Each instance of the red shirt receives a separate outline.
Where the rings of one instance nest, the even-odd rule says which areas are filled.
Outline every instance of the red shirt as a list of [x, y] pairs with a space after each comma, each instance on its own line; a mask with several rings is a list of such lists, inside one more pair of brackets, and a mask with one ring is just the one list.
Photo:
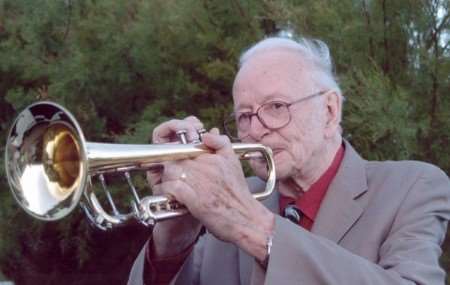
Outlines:
[[289, 204], [295, 204], [301, 211], [303, 215], [300, 220], [299, 225], [308, 230], [311, 230], [322, 201], [326, 193], [331, 182], [335, 176], [338, 170], [344, 155], [344, 148], [342, 145], [337, 152], [330, 166], [316, 182], [296, 200], [292, 198], [281, 195], [279, 201], [280, 213], [283, 213], [285, 208]]

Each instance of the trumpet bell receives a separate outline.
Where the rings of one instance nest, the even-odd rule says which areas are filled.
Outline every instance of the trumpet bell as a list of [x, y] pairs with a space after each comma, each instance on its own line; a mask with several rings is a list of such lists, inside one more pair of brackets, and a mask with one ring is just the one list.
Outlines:
[[31, 215], [39, 219], [49, 221], [61, 219], [70, 213], [78, 204], [83, 192], [83, 187], [86, 183], [88, 170], [85, 141], [80, 127], [71, 114], [61, 106], [50, 102], [40, 102], [29, 106], [18, 115], [10, 130], [6, 145], [5, 158], [5, 167], [9, 185], [14, 197], [22, 208]]

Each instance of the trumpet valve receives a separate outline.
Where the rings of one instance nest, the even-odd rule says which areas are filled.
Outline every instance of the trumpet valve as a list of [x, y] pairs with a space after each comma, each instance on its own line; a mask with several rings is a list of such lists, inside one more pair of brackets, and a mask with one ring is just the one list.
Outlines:
[[179, 140], [182, 144], [186, 144], [188, 143], [187, 136], [187, 131], [185, 130], [180, 130], [176, 132], [176, 134]]

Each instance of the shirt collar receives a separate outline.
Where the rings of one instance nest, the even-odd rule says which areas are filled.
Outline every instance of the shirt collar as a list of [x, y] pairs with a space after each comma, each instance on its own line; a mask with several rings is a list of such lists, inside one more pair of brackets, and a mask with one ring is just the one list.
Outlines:
[[315, 218], [320, 207], [320, 205], [326, 193], [331, 182], [335, 176], [338, 170], [343, 158], [344, 154], [344, 147], [342, 144], [336, 153], [334, 158], [331, 164], [328, 168], [316, 182], [312, 184], [310, 188], [301, 195], [297, 200], [281, 195], [279, 200], [280, 212], [283, 212], [284, 208], [289, 204], [295, 203], [297, 207], [301, 210], [303, 214], [313, 221]]

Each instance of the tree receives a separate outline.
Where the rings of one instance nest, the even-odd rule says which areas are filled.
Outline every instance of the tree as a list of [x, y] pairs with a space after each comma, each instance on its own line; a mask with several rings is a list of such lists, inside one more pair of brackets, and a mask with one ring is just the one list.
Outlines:
[[[25, 106], [37, 100], [51, 100], [61, 103], [74, 113], [89, 140], [129, 143], [146, 143], [154, 126], [163, 120], [193, 114], [205, 121], [207, 127], [220, 126], [222, 119], [231, 109], [231, 88], [240, 52], [265, 36], [276, 34], [283, 30], [323, 39], [330, 45], [346, 101], [344, 108], [344, 135], [365, 157], [371, 159], [420, 159], [436, 164], [450, 174], [450, 155], [447, 149], [450, 135], [450, 99], [447, 95], [450, 86], [449, 13], [448, 1], [430, 0], [371, 1], [367, 0], [246, 1], [190, 0], [183, 1], [163, 0], [98, 1], [0, 0], [0, 137], [4, 142], [14, 116]], [[20, 284], [52, 283], [124, 283], [130, 264], [148, 235], [148, 230], [135, 224], [106, 234], [92, 230], [77, 211], [63, 222], [47, 224], [34, 221], [18, 209], [9, 192], [5, 175], [0, 176], [0, 245], [0, 268], [5, 275]], [[113, 196], [123, 196], [124, 184], [112, 188]], [[450, 265], [448, 253], [443, 259], [447, 269]], [[144, 186], [143, 177], [136, 177], [137, 184]], [[123, 180], [114, 176], [110, 182]], [[4, 166], [1, 162], [0, 171], [4, 174]]]

